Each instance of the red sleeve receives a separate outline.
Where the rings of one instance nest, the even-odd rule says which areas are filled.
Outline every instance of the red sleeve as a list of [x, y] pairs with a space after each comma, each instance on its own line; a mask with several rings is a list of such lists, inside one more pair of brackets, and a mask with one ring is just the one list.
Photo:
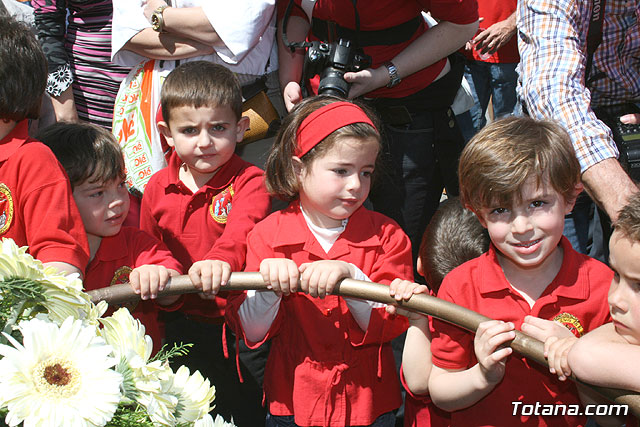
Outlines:
[[28, 143], [18, 168], [23, 183], [19, 183], [19, 192], [22, 188], [25, 193], [17, 195], [21, 204], [17, 207], [25, 223], [25, 233], [30, 254], [43, 262], [63, 262], [73, 265], [84, 272], [89, 260], [89, 248], [83, 223], [73, 198], [71, 188], [65, 172], [51, 151], [39, 142]]
[[[435, 318], [433, 318], [432, 326], [433, 325], [431, 346], [432, 358], [433, 364], [443, 369], [452, 370], [460, 370], [470, 368], [475, 360], [474, 353], [474, 338], [473, 334], [459, 327]], [[449, 291], [452, 287], [460, 289], [465, 286], [457, 280], [452, 278], [451, 273], [445, 277], [438, 293], [439, 298], [465, 306], [464, 303], [455, 300]]]
[[176, 270], [180, 273], [184, 273], [182, 266], [172, 255], [169, 250], [163, 242], [143, 230], [137, 230], [131, 242], [134, 246], [133, 250], [136, 255], [134, 268], [144, 265], [161, 265], [168, 269]]
[[[390, 222], [381, 224], [381, 245], [380, 254], [374, 263], [368, 276], [374, 282], [388, 285], [396, 278], [400, 278], [413, 281], [412, 257], [410, 240], [397, 224]], [[408, 327], [408, 319], [403, 316], [389, 315], [383, 307], [372, 309], [368, 328], [364, 334], [354, 318], [349, 327], [351, 343], [355, 346], [373, 343], [377, 344], [390, 341], [404, 332]]]
[[[237, 335], [241, 335], [248, 347], [253, 349], [258, 347], [265, 342], [273, 337], [279, 329], [282, 322], [284, 310], [280, 309], [269, 330], [261, 342], [254, 343], [246, 338], [240, 319], [238, 315], [238, 311], [246, 297], [246, 291], [242, 292], [231, 292], [227, 298], [227, 304], [225, 310], [225, 321]], [[260, 263], [264, 258], [275, 257], [274, 253], [268, 242], [271, 240], [269, 235], [265, 236], [262, 231], [265, 230], [268, 235], [270, 231], [275, 231], [275, 227], [261, 227], [260, 224], [248, 234], [247, 241], [248, 246], [246, 260], [246, 266], [245, 271], [253, 272], [258, 271]], [[270, 218], [268, 219], [270, 225], [274, 225]]]
[[421, 4], [424, 10], [429, 11], [434, 18], [440, 21], [447, 21], [452, 23], [461, 25], [473, 23], [478, 20], [478, 7], [477, 0], [417, 0], [419, 4]]
[[211, 250], [204, 255], [203, 259], [213, 259], [228, 262], [231, 266], [232, 271], [242, 271], [246, 261], [247, 245], [247, 235], [255, 226], [260, 221], [266, 217], [270, 210], [270, 198], [265, 188], [263, 172], [258, 168], [249, 166], [234, 183], [235, 194], [232, 200], [233, 205], [222, 234], [215, 242]]
[[155, 181], [153, 176], [146, 187], [141, 201], [140, 214], [140, 229], [159, 240], [162, 240], [162, 230], [160, 229], [156, 220], [152, 214], [151, 208], [154, 203], [154, 197]]

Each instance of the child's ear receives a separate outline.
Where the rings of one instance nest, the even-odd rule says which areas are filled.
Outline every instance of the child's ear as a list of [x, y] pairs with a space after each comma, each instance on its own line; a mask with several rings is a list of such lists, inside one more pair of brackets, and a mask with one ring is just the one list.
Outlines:
[[294, 172], [298, 178], [299, 179], [301, 179], [305, 168], [303, 163], [300, 158], [296, 156], [292, 156], [292, 163], [294, 171]]
[[166, 140], [168, 145], [171, 147], [175, 147], [168, 124], [164, 121], [159, 121], [157, 124], [158, 129], [160, 133], [164, 136]]
[[421, 259], [419, 256], [417, 259], [416, 269], [418, 273], [419, 274], [423, 277], [425, 277], [424, 270]]
[[243, 140], [245, 132], [249, 129], [250, 123], [250, 119], [246, 116], [242, 116], [238, 122], [237, 123], [236, 133], [237, 132], [236, 138], [236, 142], [239, 143]]
[[584, 185], [580, 182], [575, 186], [570, 199], [565, 201], [566, 206], [565, 207], [565, 215], [570, 213], [572, 211], [578, 196], [584, 189]]

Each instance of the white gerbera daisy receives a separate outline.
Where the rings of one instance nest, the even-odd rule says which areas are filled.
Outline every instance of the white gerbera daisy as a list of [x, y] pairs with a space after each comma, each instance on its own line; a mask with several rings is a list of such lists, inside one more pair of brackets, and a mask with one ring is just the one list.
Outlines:
[[231, 422], [226, 422], [223, 417], [219, 414], [217, 414], [215, 420], [214, 420], [210, 414], [206, 414], [205, 416], [195, 422], [193, 426], [196, 427], [237, 427]]
[[[42, 287], [42, 292], [45, 298], [41, 305], [46, 309], [50, 320], [60, 324], [69, 317], [84, 319], [89, 323], [96, 323], [95, 316], [103, 314], [91, 303], [89, 295], [82, 291], [83, 286], [78, 274], [65, 275], [57, 272], [55, 268], [50, 267], [44, 268], [42, 263], [26, 252], [27, 247], [18, 247], [12, 239], [3, 238], [0, 245], [0, 282], [16, 278], [38, 282]], [[26, 312], [14, 314], [29, 317], [32, 313]], [[8, 327], [12, 326], [10, 321]]]
[[178, 404], [176, 410], [176, 419], [178, 423], [193, 423], [202, 418], [212, 409], [211, 404], [215, 398], [215, 387], [210, 385], [209, 380], [203, 377], [199, 371], [195, 371], [191, 376], [189, 370], [186, 366], [180, 366], [174, 375], [168, 391], [178, 397]]
[[133, 318], [126, 308], [120, 308], [112, 316], [98, 320], [104, 326], [99, 332], [114, 350], [114, 355], [118, 361], [116, 369], [124, 376], [124, 392], [127, 400], [137, 402], [145, 407], [150, 418], [157, 425], [175, 425], [174, 412], [178, 401], [176, 397], [167, 393], [163, 384], [169, 382], [173, 374], [168, 364], [164, 364], [160, 361], [149, 362], [153, 344], [151, 338], [145, 334], [145, 329], [139, 320]]
[[37, 319], [21, 322], [19, 328], [23, 336], [23, 345], [5, 334], [13, 346], [0, 345], [0, 353], [3, 357], [0, 361], [0, 406], [9, 409], [5, 422], [10, 426], [15, 426], [23, 422], [25, 427], [32, 426], [46, 427], [89, 426], [104, 426], [113, 416], [120, 400], [121, 375], [112, 369], [116, 361], [111, 355], [112, 348], [96, 335], [95, 327], [83, 326], [82, 321], [69, 318], [59, 327], [53, 323]]

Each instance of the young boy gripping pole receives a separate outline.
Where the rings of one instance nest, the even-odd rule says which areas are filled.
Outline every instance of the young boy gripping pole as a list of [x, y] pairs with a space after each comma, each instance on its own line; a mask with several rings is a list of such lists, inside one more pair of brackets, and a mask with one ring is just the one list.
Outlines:
[[[435, 295], [447, 273], [458, 266], [481, 255], [488, 250], [490, 241], [487, 233], [473, 213], [462, 206], [458, 197], [452, 197], [442, 202], [430, 222], [422, 238], [418, 253], [417, 270], [427, 281], [429, 288], [398, 279], [393, 281], [390, 286], [390, 294], [398, 300], [409, 301], [414, 294], [427, 292]], [[430, 346], [431, 335], [429, 317], [414, 313], [389, 304], [386, 311], [406, 315], [410, 322], [405, 341], [400, 375], [403, 385], [407, 392], [405, 399], [404, 422], [405, 427], [448, 427], [450, 423], [450, 414], [434, 405], [428, 393], [428, 382], [432, 364]]]
[[194, 346], [187, 356], [173, 359], [174, 363], [184, 364], [208, 377], [220, 392], [216, 397], [216, 412], [240, 425], [259, 425], [264, 423], [265, 412], [261, 405], [262, 392], [246, 370], [244, 376], [245, 382], [241, 385], [236, 372], [233, 334], [223, 327], [227, 292], [216, 293], [228, 280], [232, 271], [241, 271], [245, 263], [247, 233], [270, 212], [270, 200], [264, 184], [263, 171], [238, 157], [234, 151], [249, 126], [249, 119], [242, 116], [242, 97], [240, 85], [235, 75], [225, 67], [205, 61], [193, 61], [181, 65], [168, 75], [161, 90], [161, 104], [163, 120], [158, 123], [159, 129], [174, 150], [165, 168], [153, 175], [145, 190], [141, 206], [140, 227], [164, 242], [187, 271], [192, 281], [203, 293], [186, 295], [170, 308], [176, 310], [165, 314], [167, 343], [191, 342]]
[[[167, 285], [169, 277], [181, 273], [182, 268], [162, 242], [145, 232], [133, 227], [122, 226], [129, 210], [129, 195], [124, 182], [125, 177], [123, 157], [118, 144], [112, 134], [99, 126], [86, 123], [71, 123], [59, 122], [41, 131], [37, 137], [52, 150], [64, 168], [70, 180], [74, 198], [83, 221], [90, 248], [90, 260], [84, 275], [84, 286], [87, 291], [122, 283], [130, 283], [144, 301], [154, 296]], [[164, 327], [158, 318], [159, 306], [150, 300], [126, 305], [133, 316], [142, 322], [146, 332], [152, 339], [154, 353], [161, 348], [164, 337]], [[175, 301], [177, 297], [161, 298], [160, 303], [169, 304]]]
[[640, 392], [640, 371], [638, 363], [640, 357], [640, 193], [636, 193], [621, 211], [614, 225], [614, 231], [610, 239], [610, 266], [616, 272], [609, 288], [608, 300], [612, 322], [601, 326], [578, 340], [571, 349], [568, 355], [569, 367], [577, 377], [586, 382], [601, 386], [625, 389]]
[[[552, 375], [549, 370], [513, 353], [508, 344], [515, 336], [515, 328], [544, 341], [552, 337], [562, 339], [574, 334], [578, 336], [607, 322], [609, 317], [605, 294], [612, 277], [612, 271], [603, 264], [576, 252], [562, 235], [565, 215], [571, 211], [576, 197], [582, 189], [579, 179], [580, 169], [566, 132], [554, 123], [522, 117], [499, 120], [484, 128], [465, 148], [460, 158], [459, 173], [462, 201], [487, 229], [491, 240], [489, 252], [455, 269], [445, 277], [437, 296], [498, 320], [481, 323], [475, 335], [442, 321], [433, 320], [434, 333], [431, 345], [433, 365], [427, 387], [436, 406], [452, 412], [452, 425], [585, 425], [586, 418], [580, 415], [578, 390], [572, 382], [564, 380], [564, 371]], [[532, 413], [518, 409], [535, 404], [545, 405], [549, 411]]]
[[0, 16], [0, 238], [12, 238], [18, 246], [28, 245], [30, 254], [44, 263], [67, 273], [83, 273], [88, 261], [89, 249], [81, 218], [72, 197], [69, 183], [61, 166], [49, 149], [28, 136], [28, 119], [38, 117], [47, 79], [47, 70], [45, 57], [36, 38], [26, 26], [7, 16]]

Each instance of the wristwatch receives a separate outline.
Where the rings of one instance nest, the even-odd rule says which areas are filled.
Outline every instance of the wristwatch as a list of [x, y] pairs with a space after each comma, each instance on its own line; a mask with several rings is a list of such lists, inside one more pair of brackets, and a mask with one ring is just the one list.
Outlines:
[[391, 88], [395, 86], [400, 83], [402, 79], [398, 76], [397, 68], [396, 67], [392, 62], [388, 61], [384, 63], [384, 65], [388, 71], [390, 79], [389, 83], [385, 86], [388, 88]]
[[170, 6], [165, 4], [160, 6], [156, 8], [151, 16], [151, 25], [153, 30], [161, 33], [165, 32], [164, 29], [164, 22], [163, 13], [165, 9]]

